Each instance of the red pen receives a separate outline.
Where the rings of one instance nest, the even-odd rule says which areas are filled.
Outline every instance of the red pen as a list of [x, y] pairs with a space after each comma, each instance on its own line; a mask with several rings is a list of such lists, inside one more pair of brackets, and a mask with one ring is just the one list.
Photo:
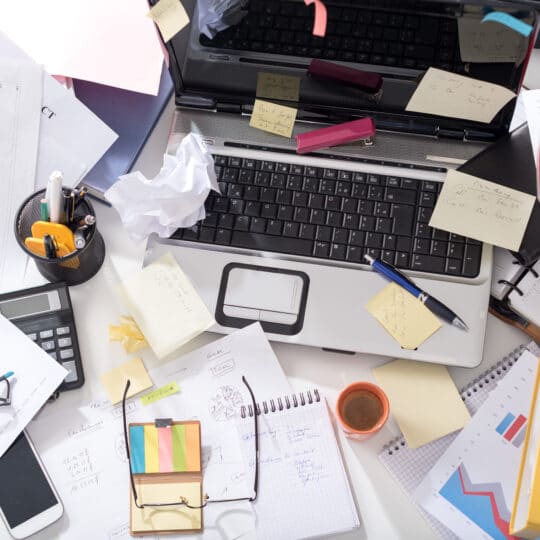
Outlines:
[[303, 154], [318, 149], [327, 148], [350, 142], [358, 141], [365, 145], [371, 145], [373, 144], [376, 131], [374, 121], [370, 118], [365, 118], [315, 130], [310, 132], [298, 134], [296, 137], [297, 147], [297, 153]]

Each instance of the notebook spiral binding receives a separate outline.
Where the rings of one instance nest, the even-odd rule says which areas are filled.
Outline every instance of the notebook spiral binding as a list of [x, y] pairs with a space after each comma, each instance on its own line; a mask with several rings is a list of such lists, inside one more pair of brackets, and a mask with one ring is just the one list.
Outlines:
[[[523, 352], [527, 349], [527, 345], [520, 345], [489, 369], [484, 372], [474, 379], [461, 390], [460, 393], [463, 400], [466, 404], [468, 398], [471, 398], [477, 392], [492, 381], [497, 380], [503, 376], [509, 368], [513, 366]], [[382, 451], [386, 451], [389, 456], [399, 451], [401, 447], [404, 447], [406, 443], [404, 437], [400, 435], [383, 446]]]
[[[316, 402], [319, 402], [321, 398], [318, 390], [316, 388], [313, 392], [309, 391], [296, 394], [292, 394], [289, 396], [279, 397], [276, 399], [265, 400], [260, 403], [256, 403], [256, 414], [258, 415], [272, 413], [288, 409], [295, 408]], [[241, 418], [252, 417], [254, 414], [254, 410], [252, 405], [242, 405], [240, 410]]]

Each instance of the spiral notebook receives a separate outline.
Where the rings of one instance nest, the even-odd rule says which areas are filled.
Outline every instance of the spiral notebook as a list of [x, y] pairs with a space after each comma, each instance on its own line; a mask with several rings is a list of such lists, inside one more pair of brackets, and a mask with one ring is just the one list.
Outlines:
[[[317, 391], [281, 397], [258, 403], [256, 412], [259, 416], [259, 471], [258, 494], [253, 506], [256, 515], [257, 539], [276, 539], [278, 530], [285, 538], [306, 538], [341, 533], [358, 528], [360, 523], [326, 401]], [[254, 428], [252, 418], [255, 411], [250, 407], [242, 409], [242, 417], [237, 422], [246, 461], [252, 473], [254, 468], [253, 448]]]
[[[403, 489], [410, 495], [421, 482], [455, 438], [459, 432], [455, 432], [416, 449], [410, 449], [402, 436], [397, 437], [390, 441], [384, 446], [379, 454], [379, 458]], [[475, 414], [487, 398], [490, 392], [505, 375], [507, 371], [519, 358], [526, 348], [534, 354], [540, 354], [540, 350], [537, 345], [532, 342], [527, 347], [521, 346], [510, 353], [490, 369], [476, 378], [461, 391], [462, 398], [471, 415]], [[417, 505], [419, 511], [442, 539], [454, 540], [458, 538], [452, 532], [435, 518]]]

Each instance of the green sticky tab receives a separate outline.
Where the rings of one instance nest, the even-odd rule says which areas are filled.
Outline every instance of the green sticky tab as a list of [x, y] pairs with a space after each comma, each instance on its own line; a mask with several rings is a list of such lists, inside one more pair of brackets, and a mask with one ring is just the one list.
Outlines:
[[182, 424], [172, 425], [172, 436], [173, 458], [173, 472], [181, 472], [186, 470], [186, 437], [185, 426]]
[[145, 395], [140, 398], [142, 405], [146, 406], [147, 405], [152, 404], [168, 396], [180, 391], [177, 382], [173, 381]]

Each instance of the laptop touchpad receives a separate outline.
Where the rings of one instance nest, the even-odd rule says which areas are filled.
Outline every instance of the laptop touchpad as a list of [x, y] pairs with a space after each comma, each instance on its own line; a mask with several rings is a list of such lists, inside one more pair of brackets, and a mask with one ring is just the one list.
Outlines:
[[224, 269], [216, 313], [216, 319], [221, 324], [235, 327], [244, 326], [254, 321], [260, 321], [264, 329], [270, 332], [290, 334], [299, 332], [302, 324], [307, 294], [308, 278], [305, 273], [266, 267], [236, 264], [229, 265]]

